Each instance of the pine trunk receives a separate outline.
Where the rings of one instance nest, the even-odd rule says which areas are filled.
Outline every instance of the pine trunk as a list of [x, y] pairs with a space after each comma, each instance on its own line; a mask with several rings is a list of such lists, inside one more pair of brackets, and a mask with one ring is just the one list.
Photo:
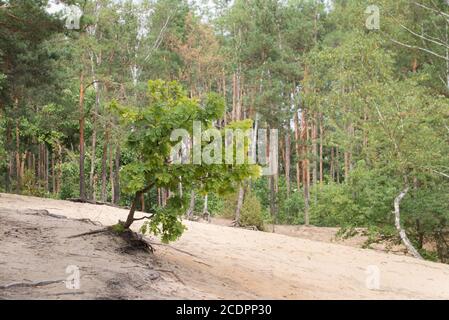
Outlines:
[[79, 107], [79, 133], [80, 137], [79, 148], [80, 153], [79, 166], [79, 183], [80, 199], [84, 200], [86, 199], [85, 184], [84, 170], [85, 148], [85, 139], [84, 134], [85, 136], [84, 128], [85, 124], [84, 105], [84, 72], [81, 72], [80, 79], [80, 84]]

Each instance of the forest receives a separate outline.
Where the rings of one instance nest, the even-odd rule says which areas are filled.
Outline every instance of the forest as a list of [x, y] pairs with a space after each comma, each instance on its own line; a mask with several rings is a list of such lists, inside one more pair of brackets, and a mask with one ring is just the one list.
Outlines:
[[[145, 219], [141, 232], [161, 236], [164, 242], [177, 240], [185, 230], [181, 218], [194, 219], [221, 217], [231, 220], [233, 226], [268, 231], [276, 225], [298, 225], [339, 228], [340, 237], [350, 237], [361, 232], [367, 236], [366, 246], [379, 242], [404, 245], [415, 258], [449, 263], [449, 4], [447, 0], [233, 0], [140, 0], [92, 0], [56, 1], [34, 0], [0, 0], [0, 192], [90, 203], [100, 203], [129, 208], [128, 218], [114, 226], [115, 230], [127, 229], [136, 220]], [[277, 133], [276, 171], [262, 176], [259, 164], [171, 164], [172, 131], [179, 128], [191, 133], [193, 121], [221, 132], [227, 128]], [[271, 142], [259, 151], [271, 156], [275, 144]], [[148, 213], [144, 218], [134, 218], [135, 211]], [[250, 152], [250, 143], [244, 143], [245, 152]]]

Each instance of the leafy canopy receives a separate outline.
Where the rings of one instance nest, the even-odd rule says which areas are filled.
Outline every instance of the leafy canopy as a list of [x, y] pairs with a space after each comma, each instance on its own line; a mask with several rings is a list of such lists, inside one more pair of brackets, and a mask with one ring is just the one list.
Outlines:
[[[220, 118], [224, 111], [224, 103], [222, 98], [215, 94], [211, 93], [206, 96], [203, 101], [191, 98], [187, 94], [176, 81], [168, 82], [160, 80], [148, 81], [148, 94], [149, 102], [148, 106], [143, 108], [125, 107], [113, 103], [111, 107], [119, 113], [122, 124], [128, 128], [127, 146], [135, 154], [134, 160], [122, 168], [121, 177], [124, 192], [131, 194], [143, 193], [153, 188], [164, 188], [171, 191], [172, 195], [164, 208], [154, 208], [151, 220], [146, 222], [142, 227], [142, 231], [162, 236], [162, 240], [166, 242], [175, 240], [182, 234], [184, 227], [180, 221], [180, 217], [187, 206], [186, 199], [181, 197], [177, 191], [181, 182], [184, 189], [195, 189], [202, 193], [215, 192], [221, 194], [233, 191], [238, 184], [249, 177], [258, 177], [261, 168], [253, 164], [229, 164], [225, 163], [215, 164], [175, 164], [171, 158], [172, 148], [180, 141], [170, 141], [173, 130], [185, 129], [192, 137], [193, 127], [193, 122], [200, 122], [203, 130], [212, 128], [213, 121]], [[251, 129], [252, 123], [248, 121], [231, 123], [232, 128]], [[226, 135], [222, 134], [223, 142]]]

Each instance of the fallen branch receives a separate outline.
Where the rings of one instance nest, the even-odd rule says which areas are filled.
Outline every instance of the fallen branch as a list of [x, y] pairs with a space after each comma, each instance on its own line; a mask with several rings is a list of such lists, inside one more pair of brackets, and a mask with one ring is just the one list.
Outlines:
[[134, 218], [133, 221], [138, 221], [146, 219], [152, 219], [154, 216], [154, 214], [153, 214], [149, 216], [144, 216], [140, 218]]

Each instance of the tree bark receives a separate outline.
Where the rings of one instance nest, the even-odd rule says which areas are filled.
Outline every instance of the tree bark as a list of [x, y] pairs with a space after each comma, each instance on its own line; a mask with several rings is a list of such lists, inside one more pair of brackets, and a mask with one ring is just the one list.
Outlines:
[[298, 114], [299, 110], [297, 110], [296, 109], [294, 118], [295, 136], [295, 145], [297, 157], [296, 168], [296, 172], [297, 188], [298, 192], [300, 191], [301, 187], [301, 154], [300, 141], [299, 120]]
[[411, 255], [412, 254], [415, 258], [422, 259], [424, 259], [422, 257], [419, 253], [414, 247], [408, 238], [405, 231], [401, 226], [400, 219], [400, 203], [407, 193], [408, 193], [409, 189], [407, 186], [395, 199], [394, 202], [395, 224], [396, 228], [398, 231], [401, 239], [403, 243]]
[[320, 117], [320, 134], [319, 139], [320, 143], [319, 150], [320, 154], [319, 159], [319, 167], [320, 183], [322, 186], [323, 182], [323, 174], [324, 176], [323, 167], [323, 137], [324, 133], [323, 122], [322, 114]]
[[54, 148], [53, 148], [51, 156], [51, 167], [52, 185], [52, 191], [54, 195], [56, 192], [56, 178], [55, 163], [55, 159]]
[[[20, 193], [21, 189], [21, 184], [22, 180], [20, 174], [21, 163], [20, 158], [20, 135], [19, 120], [17, 120], [16, 123], [16, 150], [15, 154], [16, 164], [16, 175], [17, 189], [17, 193]], [[18, 105], [17, 98], [15, 104]]]
[[238, 196], [236, 209], [235, 214], [234, 225], [236, 226], [240, 226], [241, 208], [242, 210], [244, 200], [245, 190], [243, 186], [240, 186]]
[[309, 192], [310, 180], [310, 166], [308, 158], [308, 148], [307, 144], [309, 139], [308, 128], [307, 113], [303, 108], [303, 110], [301, 125], [302, 135], [301, 133], [302, 147], [303, 151], [302, 152], [304, 158], [302, 162], [303, 176], [304, 205], [304, 222], [307, 227], [309, 224], [309, 204], [310, 196]]
[[187, 212], [186, 215], [188, 219], [191, 219], [193, 216], [195, 204], [195, 193], [193, 189], [191, 192], [190, 204]]
[[287, 196], [290, 196], [290, 188], [291, 190], [290, 181], [290, 162], [291, 152], [290, 148], [291, 146], [290, 131], [290, 127], [288, 127], [286, 136], [285, 141], [285, 175], [287, 192]]
[[312, 130], [311, 128], [312, 134], [312, 180], [313, 184], [317, 184], [318, 178], [318, 167], [317, 163], [318, 155], [317, 132], [317, 126], [318, 128], [317, 121], [317, 115], [318, 114], [314, 113], [312, 119]]
[[136, 192], [130, 210], [128, 214], [127, 219], [123, 226], [124, 226], [125, 229], [129, 229], [132, 224], [135, 220], [134, 219], [134, 215], [136, 211], [137, 205], [142, 198], [142, 196], [152, 188], [153, 184], [151, 184], [143, 189], [143, 190]]
[[114, 180], [114, 184], [113, 203], [117, 205], [120, 201], [120, 173], [120, 164], [121, 152], [120, 145], [117, 143], [115, 159], [115, 165]]
[[102, 162], [102, 166], [101, 170], [102, 178], [101, 199], [102, 203], [107, 201], [107, 157], [108, 151], [109, 135], [109, 131], [107, 128], [106, 131], [103, 147]]
[[114, 168], [114, 152], [112, 145], [109, 149], [109, 179], [111, 186], [111, 192], [112, 198], [116, 191], [115, 190]]
[[82, 71], [80, 77], [80, 85], [79, 108], [79, 124], [80, 146], [79, 145], [80, 153], [79, 167], [80, 197], [81, 200], [86, 200], [85, 184], [84, 169], [84, 164], [85, 152], [84, 147], [85, 143], [84, 132], [85, 121], [84, 108], [84, 71]]
[[334, 157], [334, 147], [331, 147], [331, 151], [330, 168], [330, 172], [331, 180], [334, 181], [335, 181], [335, 169], [334, 160], [335, 162]]

